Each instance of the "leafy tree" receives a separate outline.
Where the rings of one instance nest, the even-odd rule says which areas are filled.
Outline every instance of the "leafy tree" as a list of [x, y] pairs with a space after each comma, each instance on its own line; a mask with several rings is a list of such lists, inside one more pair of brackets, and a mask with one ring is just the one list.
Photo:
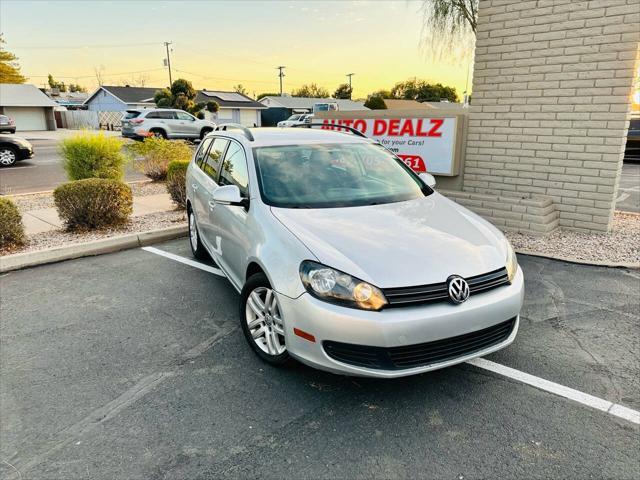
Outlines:
[[154, 97], [154, 101], [158, 107], [170, 107], [184, 110], [195, 115], [202, 110], [205, 106], [203, 102], [196, 103], [195, 100], [197, 93], [190, 81], [183, 79], [177, 79], [172, 83], [171, 87], [156, 91]]
[[234, 91], [243, 95], [248, 95], [248, 92], [245, 87], [241, 84], [238, 84], [233, 87], [233, 89]]
[[327, 89], [319, 86], [314, 83], [309, 83], [311, 84], [306, 84], [299, 88], [300, 89], [292, 91], [292, 96], [295, 97], [322, 98], [328, 98], [330, 95]]
[[435, 84], [431, 84], [423, 80], [411, 79], [403, 82], [399, 82], [392, 88], [391, 92], [392, 98], [403, 99], [409, 99], [421, 102], [430, 101], [439, 102], [442, 98], [452, 102], [458, 102], [458, 97], [455, 88], [444, 86], [440, 83]]
[[348, 84], [347, 83], [343, 83], [338, 86], [333, 95], [334, 98], [339, 99], [351, 99], [352, 91], [353, 91], [352, 87]]
[[20, 84], [26, 82], [27, 78], [20, 73], [20, 67], [17, 61], [17, 57], [3, 48], [3, 44], [6, 43], [0, 33], [0, 83], [15, 83]]
[[209, 101], [206, 103], [206, 107], [207, 111], [212, 112], [210, 113], [215, 113], [219, 111], [219, 104], [215, 101]]
[[61, 92], [66, 92], [67, 90], [66, 85], [62, 82], [55, 81], [52, 75], [48, 73], [48, 84], [51, 89], [57, 89]]
[[279, 96], [279, 93], [261, 93], [256, 98], [257, 100], [261, 100], [259, 99], [269, 96]]
[[68, 89], [69, 87], [69, 91], [73, 93], [80, 92], [87, 92], [87, 91], [86, 87], [81, 86], [77, 84], [70, 83]]
[[434, 59], [439, 60], [447, 59], [468, 60], [473, 53], [477, 24], [478, 0], [423, 0], [421, 9], [423, 17], [422, 42], [424, 46]]
[[364, 106], [370, 109], [374, 110], [383, 109], [387, 109], [387, 107], [382, 96], [377, 93], [375, 93], [368, 96], [367, 100], [365, 101]]

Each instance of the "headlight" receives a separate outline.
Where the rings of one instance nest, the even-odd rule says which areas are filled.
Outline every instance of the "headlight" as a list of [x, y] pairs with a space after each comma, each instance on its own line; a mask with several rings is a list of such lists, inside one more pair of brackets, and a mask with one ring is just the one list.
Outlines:
[[300, 274], [302, 282], [308, 292], [321, 300], [349, 307], [367, 310], [380, 310], [387, 302], [382, 292], [376, 287], [345, 273], [312, 261], [303, 261], [300, 267]]
[[517, 259], [516, 255], [510, 243], [505, 239], [506, 248], [507, 250], [506, 263], [506, 267], [510, 283], [514, 278], [516, 274], [518, 266]]

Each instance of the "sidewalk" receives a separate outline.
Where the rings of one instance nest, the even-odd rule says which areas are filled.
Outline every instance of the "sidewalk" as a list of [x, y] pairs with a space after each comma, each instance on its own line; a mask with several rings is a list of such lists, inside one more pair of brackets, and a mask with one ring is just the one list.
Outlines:
[[[63, 222], [58, 216], [56, 208], [48, 208], [29, 211], [23, 214], [23, 222], [26, 234], [31, 235], [46, 232], [57, 229], [64, 228]], [[141, 196], [133, 198], [133, 211], [132, 216], [136, 217], [154, 213], [174, 210], [175, 206], [171, 200], [169, 194], [157, 194], [155, 195]]]

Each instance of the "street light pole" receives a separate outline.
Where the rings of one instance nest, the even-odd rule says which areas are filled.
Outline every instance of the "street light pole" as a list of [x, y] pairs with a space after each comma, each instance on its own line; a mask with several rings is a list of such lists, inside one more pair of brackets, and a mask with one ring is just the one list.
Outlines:
[[169, 74], [169, 87], [171, 87], [172, 83], [172, 75], [171, 68], [170, 55], [169, 46], [173, 43], [171, 42], [164, 42], [164, 43], [166, 50], [166, 60], [168, 68]]
[[279, 78], [280, 88], [280, 96], [284, 95], [283, 94], [283, 78], [285, 75], [283, 71], [285, 67], [286, 66], [279, 66], [275, 68], [279, 70], [279, 75], [278, 73]]
[[354, 74], [355, 73], [353, 73], [346, 74], [349, 80], [350, 94], [349, 99], [351, 99], [352, 93], [352, 77]]

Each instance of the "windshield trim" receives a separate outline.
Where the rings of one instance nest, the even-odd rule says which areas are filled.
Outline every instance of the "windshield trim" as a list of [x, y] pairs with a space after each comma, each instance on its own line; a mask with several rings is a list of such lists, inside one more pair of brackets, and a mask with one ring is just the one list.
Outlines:
[[[340, 202], [332, 201], [326, 205], [319, 203], [312, 206], [306, 206], [295, 203], [291, 203], [275, 202], [268, 199], [264, 192], [262, 177], [259, 164], [257, 160], [257, 149], [297, 146], [295, 143], [288, 145], [268, 145], [252, 148], [253, 162], [257, 179], [257, 183], [262, 203], [271, 207], [289, 209], [317, 209], [340, 208], [353, 208], [377, 205], [382, 205], [414, 200], [415, 198], [408, 199], [404, 198], [392, 199], [395, 197], [383, 197], [385, 201], [377, 201], [376, 198], [369, 198], [361, 203], [355, 203], [351, 202], [342, 204]], [[383, 150], [391, 156], [400, 166], [418, 185], [425, 198], [434, 193], [434, 190], [423, 182], [415, 171], [408, 166], [394, 153], [379, 143], [375, 142], [369, 144]], [[363, 144], [363, 142], [348, 142], [347, 145], [358, 145]], [[318, 145], [336, 145], [332, 143], [318, 143]]]

